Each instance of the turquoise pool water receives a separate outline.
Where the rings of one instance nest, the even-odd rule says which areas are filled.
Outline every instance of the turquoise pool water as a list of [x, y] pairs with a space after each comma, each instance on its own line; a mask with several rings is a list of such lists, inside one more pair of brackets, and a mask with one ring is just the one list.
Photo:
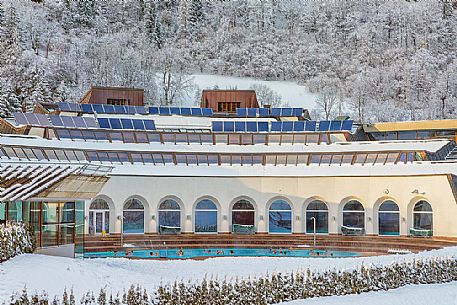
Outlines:
[[128, 257], [127, 258], [154, 259], [164, 258], [167, 259], [187, 259], [213, 257], [314, 257], [318, 258], [355, 257], [359, 256], [359, 254], [355, 252], [334, 251], [302, 249], [295, 249], [291, 250], [287, 249], [244, 248], [186, 248], [182, 249], [176, 248], [171, 248], [166, 250], [137, 250], [129, 251], [107, 252], [86, 252], [84, 255], [85, 258]]

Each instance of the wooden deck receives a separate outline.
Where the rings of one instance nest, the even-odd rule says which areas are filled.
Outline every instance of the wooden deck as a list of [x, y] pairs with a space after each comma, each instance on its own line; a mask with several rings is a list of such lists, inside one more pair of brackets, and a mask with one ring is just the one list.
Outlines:
[[238, 247], [261, 248], [301, 248], [308, 247], [316, 249], [347, 251], [364, 253], [368, 255], [377, 254], [387, 254], [388, 249], [401, 249], [415, 252], [442, 248], [448, 246], [457, 246], [457, 238], [442, 238], [438, 237], [426, 238], [417, 238], [402, 236], [389, 237], [379, 236], [352, 236], [330, 235], [317, 235], [316, 240], [316, 247], [313, 247], [313, 236], [304, 234], [282, 235], [270, 235], [264, 234], [246, 235], [224, 234], [189, 234], [169, 235], [147, 234], [122, 236], [122, 244], [120, 234], [112, 234], [106, 237], [86, 235], [84, 241], [84, 252], [118, 251], [123, 249], [123, 244], [131, 244], [136, 249], [197, 248], [223, 248]]

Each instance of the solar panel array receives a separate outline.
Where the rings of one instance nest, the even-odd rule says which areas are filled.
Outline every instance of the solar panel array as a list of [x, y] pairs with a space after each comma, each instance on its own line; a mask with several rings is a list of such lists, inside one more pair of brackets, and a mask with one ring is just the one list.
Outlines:
[[271, 108], [270, 115], [273, 117], [295, 117], [293, 116], [299, 117], [303, 115], [303, 108]]
[[264, 122], [246, 121], [248, 122], [240, 121], [212, 121], [212, 130], [215, 132], [269, 132], [269, 122]]
[[210, 108], [198, 108], [176, 107], [149, 107], [149, 114], [162, 115], [171, 115], [194, 116], [200, 116], [209, 117], [213, 116], [213, 110]]
[[345, 120], [343, 121], [320, 121], [319, 126], [317, 121], [287, 121], [271, 122], [271, 126], [268, 122], [253, 122], [213, 121], [212, 129], [214, 132], [269, 132], [267, 131], [276, 132], [305, 132], [328, 131], [352, 131], [353, 120]]
[[58, 102], [57, 104], [60, 111], [67, 112], [80, 112], [82, 111], [81, 106], [79, 103], [74, 103]]
[[87, 113], [91, 114], [95, 113], [100, 114], [147, 114], [145, 107], [141, 106], [127, 106], [117, 105], [97, 104], [80, 104], [83, 113]]
[[46, 126], [50, 127], [52, 126], [47, 115], [43, 114], [25, 113], [18, 112], [13, 114], [15, 119], [18, 124], [23, 125], [42, 126]]
[[262, 117], [269, 117], [270, 115], [270, 109], [266, 108], [237, 108], [236, 111], [237, 117], [247, 117], [251, 118]]
[[98, 128], [98, 126], [94, 118], [90, 117], [69, 116], [49, 115], [50, 119], [53, 126], [57, 127], [74, 128]]
[[325, 120], [319, 122], [319, 131], [342, 131], [340, 130], [350, 131], [352, 130], [353, 120], [339, 120], [329, 121]]
[[271, 125], [271, 131], [274, 132], [299, 132], [310, 131], [312, 132], [316, 130], [316, 121], [286, 121], [282, 122], [272, 122]]
[[155, 125], [153, 120], [134, 119], [114, 118], [98, 118], [98, 121], [100, 128], [111, 129], [119, 129], [140, 130], [156, 130]]

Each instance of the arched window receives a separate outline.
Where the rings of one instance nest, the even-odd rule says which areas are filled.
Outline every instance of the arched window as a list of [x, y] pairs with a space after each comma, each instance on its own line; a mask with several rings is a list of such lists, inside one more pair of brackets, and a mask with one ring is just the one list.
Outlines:
[[271, 205], [269, 211], [269, 233], [292, 233], [292, 210], [289, 204], [284, 200], [275, 200]]
[[347, 202], [344, 207], [343, 210], [343, 226], [353, 228], [357, 228], [364, 229], [364, 210], [363, 205], [359, 202], [355, 200], [350, 200], [352, 201]]
[[197, 203], [195, 210], [195, 232], [200, 233], [208, 233], [217, 232], [217, 221], [218, 223], [217, 214], [217, 208], [216, 204], [212, 201], [208, 199], [204, 199]]
[[137, 199], [130, 199], [124, 204], [123, 215], [123, 233], [144, 233], [144, 207], [142, 203]]
[[314, 220], [315, 218], [316, 233], [328, 233], [328, 208], [326, 204], [322, 201], [318, 200], [314, 200], [308, 204], [306, 211], [306, 233], [314, 233]]
[[232, 232], [237, 233], [254, 233], [255, 217], [255, 210], [253, 205], [248, 201], [243, 199], [238, 201], [233, 205], [232, 212]]
[[89, 211], [89, 234], [96, 234], [109, 233], [109, 208], [108, 204], [105, 200], [101, 199], [96, 199], [90, 204]]
[[160, 204], [159, 209], [158, 215], [159, 221], [158, 220], [159, 230], [160, 233], [166, 233], [170, 234], [175, 233], [179, 233], [181, 230], [181, 210], [179, 204], [175, 200], [171, 199], [167, 199]]
[[433, 230], [433, 213], [431, 205], [426, 201], [424, 200], [419, 200], [415, 205], [413, 211], [413, 227], [414, 229], [425, 230]]
[[380, 206], [378, 212], [378, 229], [379, 235], [399, 235], [399, 228], [400, 218], [399, 220], [400, 215], [398, 205], [394, 201], [390, 200], [385, 200]]

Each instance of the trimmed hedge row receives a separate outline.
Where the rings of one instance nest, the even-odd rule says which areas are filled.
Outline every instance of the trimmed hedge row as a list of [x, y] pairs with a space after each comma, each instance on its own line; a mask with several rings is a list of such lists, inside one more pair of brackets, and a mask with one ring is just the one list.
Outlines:
[[[284, 274], [280, 273], [254, 279], [230, 280], [205, 279], [197, 284], [176, 282], [172, 285], [160, 285], [155, 292], [151, 294], [137, 286], [131, 286], [129, 290], [121, 295], [107, 295], [106, 291], [102, 289], [96, 298], [93, 292], [89, 292], [80, 299], [79, 304], [118, 305], [175, 305], [179, 304], [208, 305], [231, 304], [235, 305], [272, 304], [300, 299], [337, 295], [359, 294], [365, 292], [394, 289], [408, 284], [430, 284], [443, 283], [457, 280], [457, 260], [453, 258], [417, 260], [406, 263], [398, 263], [381, 267], [370, 266], [348, 271], [329, 270], [329, 271], [313, 273], [309, 270]], [[69, 297], [66, 291], [60, 301], [56, 296], [51, 302], [45, 292], [41, 295], [35, 294], [29, 299], [25, 288], [21, 293], [13, 294], [10, 304], [18, 305], [29, 304], [55, 304], [72, 305], [76, 304], [75, 298], [72, 291]]]

